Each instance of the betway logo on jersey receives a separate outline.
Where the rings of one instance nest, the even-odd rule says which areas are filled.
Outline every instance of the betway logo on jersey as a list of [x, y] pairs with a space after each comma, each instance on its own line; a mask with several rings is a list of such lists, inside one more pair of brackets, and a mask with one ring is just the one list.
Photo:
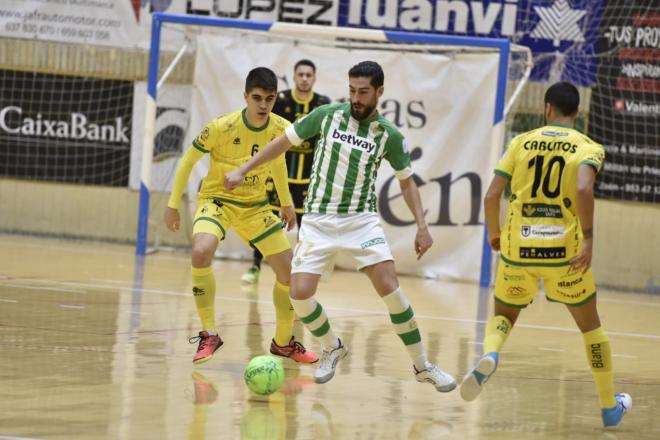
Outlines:
[[121, 117], [116, 117], [113, 124], [97, 124], [89, 121], [85, 114], [77, 112], [72, 112], [67, 120], [58, 120], [44, 119], [40, 112], [34, 117], [23, 117], [23, 108], [16, 106], [8, 106], [0, 109], [0, 129], [6, 133], [38, 137], [45, 137], [123, 143], [131, 143], [128, 134], [129, 127], [125, 126]]
[[370, 154], [373, 154], [376, 148], [376, 144], [363, 138], [357, 136], [353, 134], [342, 131], [335, 128], [333, 131], [331, 136], [333, 140], [341, 142], [348, 145], [352, 148], [358, 148]]

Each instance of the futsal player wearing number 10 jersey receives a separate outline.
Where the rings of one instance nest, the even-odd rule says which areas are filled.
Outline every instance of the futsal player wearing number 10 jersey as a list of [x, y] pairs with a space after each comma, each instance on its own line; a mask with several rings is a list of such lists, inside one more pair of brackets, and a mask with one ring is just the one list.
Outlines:
[[[616, 428], [632, 404], [631, 397], [626, 393], [615, 394], [611, 350], [608, 337], [601, 325], [596, 303], [596, 288], [591, 269], [593, 238], [594, 200], [593, 189], [596, 175], [602, 168], [605, 154], [601, 146], [573, 128], [579, 105], [579, 93], [575, 86], [564, 81], [550, 86], [545, 95], [545, 126], [515, 137], [498, 165], [484, 201], [489, 243], [494, 250], [501, 252], [495, 287], [494, 316], [487, 321], [483, 347], [484, 355], [462, 381], [460, 392], [464, 400], [470, 401], [476, 398], [498, 366], [500, 351], [522, 309], [532, 302], [538, 289], [538, 280], [542, 279], [547, 300], [565, 304], [583, 335], [587, 357], [598, 391], [602, 420], [605, 428]], [[500, 200], [506, 186], [510, 187], [509, 205], [504, 226], [500, 228]]]

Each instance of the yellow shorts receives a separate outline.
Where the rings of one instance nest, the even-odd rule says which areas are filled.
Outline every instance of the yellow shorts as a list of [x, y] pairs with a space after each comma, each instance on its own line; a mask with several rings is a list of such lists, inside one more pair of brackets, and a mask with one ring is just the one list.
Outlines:
[[538, 289], [538, 280], [543, 279], [546, 298], [550, 301], [558, 302], [573, 306], [578, 306], [584, 304], [596, 294], [596, 289], [591, 268], [583, 275], [582, 270], [576, 271], [571, 271], [570, 266], [550, 267], [514, 266], [500, 260], [495, 285], [495, 299], [506, 305], [519, 308], [523, 308], [532, 302]]
[[229, 228], [233, 226], [241, 239], [248, 244], [254, 246], [265, 256], [277, 254], [291, 248], [290, 244], [285, 234], [281, 220], [273, 214], [266, 199], [263, 203], [247, 206], [231, 200], [216, 198], [199, 199], [193, 225], [193, 235], [199, 233], [207, 233], [215, 235], [219, 241], [223, 240]]

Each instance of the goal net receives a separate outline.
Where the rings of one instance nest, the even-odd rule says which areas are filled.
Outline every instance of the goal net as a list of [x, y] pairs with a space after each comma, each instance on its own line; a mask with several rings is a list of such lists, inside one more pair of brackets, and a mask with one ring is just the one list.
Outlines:
[[548, 84], [562, 80], [570, 81], [580, 87], [581, 97], [580, 115], [577, 122], [578, 128], [603, 145], [606, 151], [607, 159], [596, 186], [596, 197], [617, 200], [629, 200], [656, 203], [660, 201], [660, 125], [658, 121], [660, 113], [660, 3], [656, 0], [591, 2], [584, 0], [557, 0], [553, 3], [541, 4], [528, 3], [518, 5], [519, 27], [530, 32], [512, 36], [512, 41], [524, 44], [536, 38], [536, 43], [531, 87], [510, 126], [514, 132], [522, 132], [538, 126], [542, 121], [542, 114], [538, 108]]
[[[245, 76], [255, 66], [267, 66], [280, 77], [280, 90], [292, 87], [292, 68], [299, 59], [311, 59], [317, 66], [316, 91], [336, 101], [348, 99], [348, 69], [360, 61], [373, 60], [382, 65], [385, 72], [385, 91], [378, 110], [401, 129], [407, 140], [417, 181], [427, 213], [426, 218], [437, 244], [420, 263], [410, 250], [416, 230], [389, 165], [382, 167], [376, 186], [382, 223], [401, 272], [429, 277], [471, 280], [490, 280], [490, 253], [485, 245], [481, 200], [504, 139], [504, 112], [524, 83], [531, 64], [528, 50], [512, 45], [505, 39], [469, 38], [278, 23], [274, 24], [181, 15], [154, 14], [149, 81], [147, 85], [149, 96], [145, 113], [141, 176], [141, 206], [137, 254], [147, 253], [149, 217], [161, 218], [165, 200], [158, 206], [148, 204], [151, 192], [170, 190], [177, 157], [155, 164], [151, 160], [158, 118], [171, 104], [161, 104], [161, 96], [168, 93], [167, 66], [156, 76], [161, 41], [184, 40], [179, 53], [194, 52], [195, 70], [190, 100], [185, 110], [187, 116], [185, 138], [179, 149], [180, 155], [209, 120], [246, 106], [243, 96]], [[219, 245], [220, 256], [250, 258], [251, 250], [231, 234]], [[203, 160], [194, 168], [187, 192], [189, 207], [193, 210], [199, 181], [206, 173], [209, 163]]]

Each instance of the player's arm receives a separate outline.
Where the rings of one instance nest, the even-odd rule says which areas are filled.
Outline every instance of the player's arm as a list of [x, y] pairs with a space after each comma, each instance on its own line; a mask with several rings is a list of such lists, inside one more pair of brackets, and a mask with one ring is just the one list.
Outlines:
[[433, 240], [431, 236], [426, 222], [424, 216], [424, 211], [422, 202], [418, 187], [413, 176], [409, 175], [408, 177], [399, 180], [402, 194], [408, 208], [413, 215], [417, 226], [417, 231], [415, 241], [415, 250], [418, 261], [433, 244]]
[[280, 201], [280, 215], [287, 225], [287, 230], [291, 230], [296, 222], [296, 217], [292, 199], [288, 184], [288, 176], [285, 155], [282, 154], [273, 161], [271, 169], [273, 180], [278, 197]]
[[596, 170], [592, 165], [583, 163], [579, 166], [577, 174], [576, 203], [576, 209], [580, 225], [582, 229], [583, 237], [580, 253], [571, 260], [573, 270], [583, 269], [585, 273], [591, 266], [593, 247], [594, 196], [593, 189], [596, 176]]
[[281, 135], [270, 142], [260, 151], [249, 160], [234, 171], [225, 174], [225, 187], [230, 190], [235, 188], [242, 184], [245, 177], [252, 170], [261, 165], [272, 161], [287, 151], [293, 145], [285, 135]]
[[250, 171], [259, 166], [273, 160], [284, 153], [294, 145], [300, 145], [304, 140], [314, 136], [320, 132], [321, 123], [326, 113], [323, 105], [298, 121], [293, 125], [287, 127], [284, 134], [270, 142], [260, 151], [248, 161], [237, 169], [225, 175], [225, 187], [230, 190], [235, 188], [241, 184], [244, 178]]
[[178, 165], [173, 185], [172, 191], [170, 195], [164, 217], [165, 224], [168, 229], [175, 232], [179, 230], [180, 224], [180, 217], [178, 209], [180, 205], [181, 199], [193, 167], [198, 160], [205, 154], [195, 146], [191, 146], [181, 159]]
[[486, 223], [489, 244], [494, 251], [500, 251], [500, 236], [501, 232], [500, 225], [500, 207], [502, 195], [510, 181], [514, 173], [515, 167], [515, 152], [519, 144], [523, 141], [524, 135], [519, 135], [511, 141], [504, 155], [498, 162], [495, 168], [494, 175], [490, 183], [484, 198], [484, 208]]
[[496, 174], [491, 181], [488, 189], [484, 198], [484, 207], [488, 237], [488, 241], [494, 251], [500, 251], [500, 201], [509, 179], [500, 174]]
[[424, 217], [424, 211], [419, 190], [413, 176], [413, 171], [411, 167], [411, 161], [406, 142], [401, 133], [396, 130], [390, 132], [385, 148], [385, 158], [390, 164], [395, 171], [395, 175], [399, 181], [403, 197], [409, 210], [414, 216], [417, 226], [417, 231], [414, 242], [414, 248], [418, 261], [434, 243], [430, 233]]

